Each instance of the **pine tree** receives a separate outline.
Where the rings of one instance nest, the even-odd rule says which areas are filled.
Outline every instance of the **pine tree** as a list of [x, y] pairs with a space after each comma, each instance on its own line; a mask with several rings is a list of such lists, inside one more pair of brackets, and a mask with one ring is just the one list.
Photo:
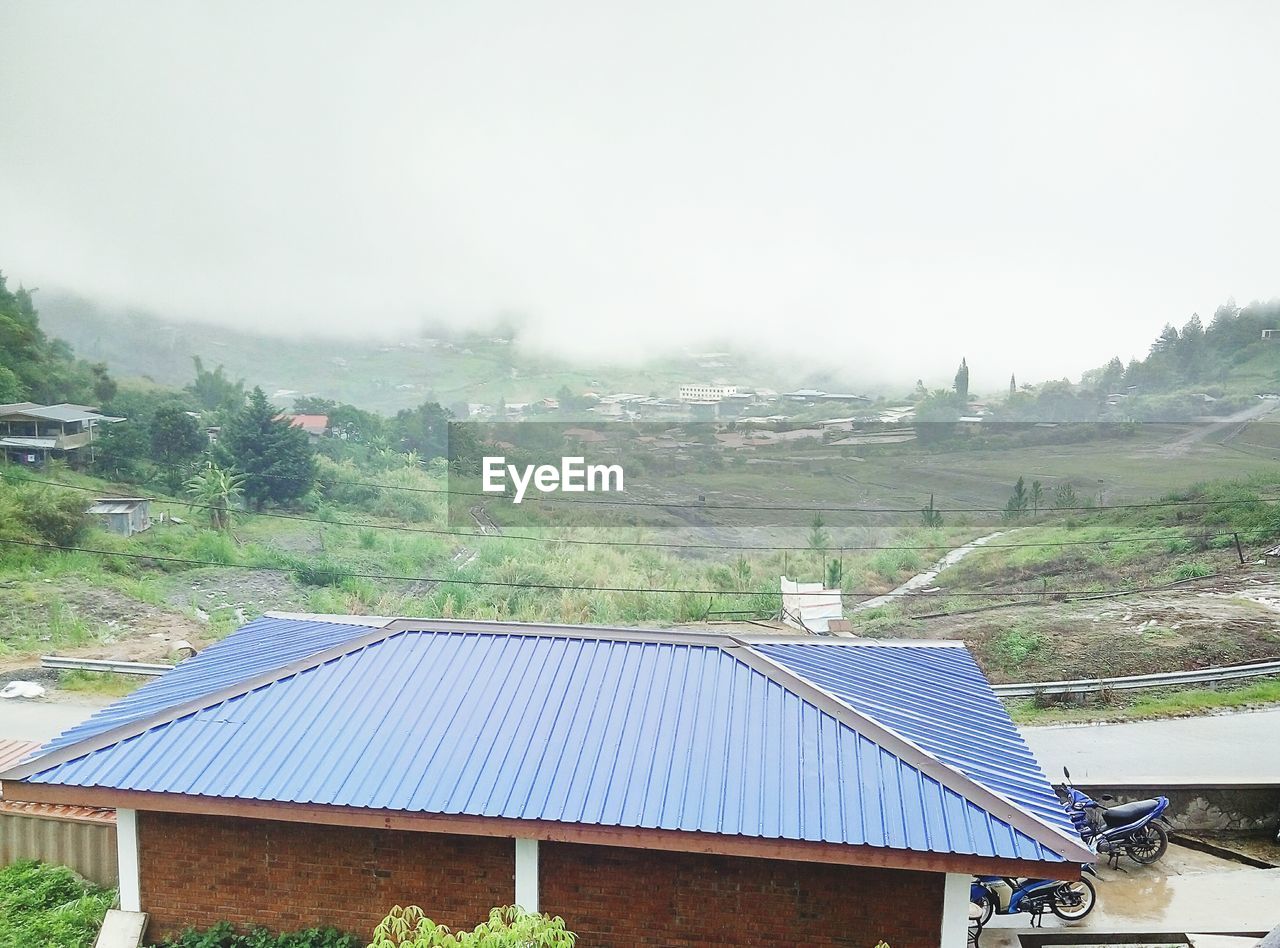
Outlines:
[[220, 453], [228, 464], [243, 476], [242, 489], [244, 498], [255, 510], [261, 510], [267, 502], [281, 504], [298, 499], [312, 489], [316, 475], [314, 452], [304, 431], [280, 417], [260, 388], [255, 387], [243, 409], [231, 418], [224, 428], [219, 444]]
[[969, 386], [969, 371], [966, 360], [963, 357], [961, 363], [955, 375], [954, 386], [957, 398], [958, 407], [963, 411], [968, 404]]
[[1010, 381], [1009, 386], [1009, 395], [1012, 396], [1016, 395], [1017, 391], [1017, 386], [1016, 379], [1015, 375], [1011, 373]]

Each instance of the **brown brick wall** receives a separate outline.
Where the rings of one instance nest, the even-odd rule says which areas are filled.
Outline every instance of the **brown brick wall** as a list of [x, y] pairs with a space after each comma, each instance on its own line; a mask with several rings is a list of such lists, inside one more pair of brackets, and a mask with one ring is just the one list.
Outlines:
[[[142, 812], [138, 814], [142, 908], [151, 914], [148, 937], [165, 937], [191, 924], [203, 928], [227, 919], [241, 928], [262, 925], [276, 932], [329, 924], [366, 938], [392, 904], [417, 904], [438, 922], [467, 929], [483, 919], [491, 907], [514, 901], [514, 845], [512, 840], [245, 819]], [[540, 909], [563, 916], [583, 948], [803, 945], [872, 948], [883, 938], [894, 948], [937, 948], [944, 880], [941, 874], [544, 842], [539, 845]]]
[[437, 923], [469, 928], [485, 918], [491, 906], [510, 904], [514, 898], [514, 843], [510, 840], [269, 821], [142, 812], [138, 816], [142, 908], [151, 914], [148, 937], [164, 937], [189, 925], [206, 927], [226, 919], [243, 928], [261, 924], [275, 932], [328, 924], [366, 938], [393, 904], [419, 904]]
[[540, 908], [565, 918], [568, 927], [579, 934], [578, 948], [603, 948], [797, 945], [873, 948], [881, 938], [895, 948], [938, 948], [944, 879], [943, 874], [553, 843], [539, 846]]

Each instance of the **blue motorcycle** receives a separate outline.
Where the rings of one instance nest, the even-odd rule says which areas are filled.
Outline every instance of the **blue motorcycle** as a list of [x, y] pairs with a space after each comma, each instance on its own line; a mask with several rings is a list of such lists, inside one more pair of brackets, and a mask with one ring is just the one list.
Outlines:
[[[1033, 927], [1039, 925], [1045, 912], [1051, 912], [1064, 920], [1075, 921], [1082, 919], [1093, 910], [1097, 899], [1095, 887], [1086, 877], [1074, 882], [1054, 880], [991, 876], [978, 876], [971, 885], [970, 902], [978, 908], [970, 917], [979, 934], [993, 915], [1031, 914]], [[1081, 872], [1096, 875], [1091, 865], [1084, 865]]]
[[1168, 834], [1157, 820], [1169, 821], [1162, 816], [1170, 802], [1165, 796], [1114, 806], [1108, 806], [1093, 799], [1071, 785], [1069, 771], [1064, 767], [1065, 783], [1054, 788], [1083, 840], [1098, 852], [1109, 856], [1114, 865], [1122, 852], [1139, 864], [1149, 865], [1158, 861], [1168, 849]]

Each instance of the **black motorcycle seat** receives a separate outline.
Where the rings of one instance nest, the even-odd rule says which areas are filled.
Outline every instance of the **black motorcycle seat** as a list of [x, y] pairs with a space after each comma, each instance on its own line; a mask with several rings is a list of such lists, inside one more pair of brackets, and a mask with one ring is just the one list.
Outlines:
[[1137, 821], [1159, 807], [1159, 802], [1156, 798], [1128, 803], [1102, 810], [1103, 821], [1109, 826], [1113, 827], [1122, 826]]

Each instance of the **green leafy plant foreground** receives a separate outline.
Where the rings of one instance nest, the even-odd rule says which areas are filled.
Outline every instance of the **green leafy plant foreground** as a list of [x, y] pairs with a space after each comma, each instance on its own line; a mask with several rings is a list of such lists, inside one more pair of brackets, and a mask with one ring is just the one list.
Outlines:
[[262, 928], [254, 929], [246, 933], [238, 933], [229, 922], [222, 922], [211, 928], [203, 930], [188, 929], [174, 939], [158, 943], [152, 948], [364, 948], [364, 942], [352, 935], [342, 933], [332, 928], [315, 928], [280, 934], [273, 934]]
[[515, 905], [492, 909], [488, 920], [469, 932], [453, 932], [448, 927], [436, 924], [416, 906], [402, 907], [396, 906], [376, 928], [369, 948], [561, 948], [570, 948], [576, 943], [576, 934], [566, 930], [563, 918], [525, 911]]
[[32, 861], [21, 861], [0, 870], [0, 948], [86, 948], [93, 943], [107, 910], [115, 900], [114, 890], [104, 889], [84, 880], [66, 867], [47, 865]]

